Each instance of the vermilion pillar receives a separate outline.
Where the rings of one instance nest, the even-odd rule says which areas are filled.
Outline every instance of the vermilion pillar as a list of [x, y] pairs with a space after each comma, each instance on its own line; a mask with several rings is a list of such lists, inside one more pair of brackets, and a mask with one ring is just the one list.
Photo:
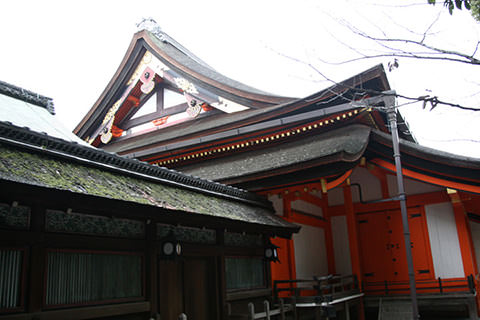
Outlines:
[[457, 191], [449, 189], [448, 192], [450, 197], [454, 212], [457, 230], [461, 252], [464, 270], [466, 276], [476, 274], [475, 266], [474, 253], [470, 236], [466, 213], [462, 202]]
[[[343, 188], [344, 198], [344, 205], [347, 222], [347, 226], [349, 238], [349, 242], [350, 252], [352, 267], [352, 273], [357, 276], [359, 288], [362, 288], [362, 275], [360, 259], [360, 250], [359, 246], [357, 224], [355, 215], [350, 183], [349, 178], [346, 184]], [[359, 305], [359, 319], [364, 320], [364, 310], [363, 299]]]
[[[296, 277], [295, 259], [294, 244], [293, 240], [287, 240], [286, 243], [286, 247], [288, 259], [288, 265], [289, 275], [290, 279], [295, 279]], [[292, 211], [291, 213], [291, 208], [292, 196], [290, 195], [285, 195], [283, 198], [283, 203], [284, 217], [287, 221], [291, 221]]]
[[328, 213], [328, 193], [324, 193], [322, 196], [322, 201], [321, 205], [323, 216], [327, 221], [326, 225], [324, 229], [326, 248], [327, 257], [328, 261], [328, 274], [335, 274], [336, 270], [334, 252], [333, 238], [331, 225], [331, 221], [330, 217]]

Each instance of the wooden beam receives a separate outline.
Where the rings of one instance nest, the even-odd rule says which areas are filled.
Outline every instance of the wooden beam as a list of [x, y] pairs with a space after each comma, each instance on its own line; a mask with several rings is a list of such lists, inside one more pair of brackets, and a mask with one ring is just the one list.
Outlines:
[[338, 178], [334, 180], [327, 183], [326, 186], [327, 190], [331, 190], [345, 182], [348, 178], [349, 178], [353, 171], [353, 169], [351, 169], [347, 171], [342, 175]]
[[156, 119], [175, 114], [183, 112], [189, 107], [186, 103], [182, 103], [182, 104], [163, 110], [141, 116], [137, 118], [131, 119], [120, 125], [122, 129], [127, 130], [136, 126], [152, 121]]
[[[404, 168], [402, 170], [404, 176], [421, 181], [439, 186], [471, 192], [476, 193], [480, 193], [480, 187], [451, 181], [423, 174]], [[387, 161], [379, 159], [373, 159], [370, 161], [380, 166], [393, 172], [396, 172], [395, 166]]]
[[321, 198], [314, 196], [309, 193], [301, 193], [296, 199], [308, 202], [317, 206], [321, 207], [323, 202]]
[[327, 223], [322, 217], [309, 214], [308, 214], [294, 210], [292, 210], [291, 213], [291, 221], [295, 223], [298, 223], [315, 227], [321, 228], [325, 228], [327, 224]]
[[[443, 191], [438, 191], [422, 194], [408, 195], [407, 200], [407, 207], [422, 206], [430, 204], [440, 203], [445, 202], [449, 202], [450, 200], [447, 194]], [[360, 203], [354, 203], [354, 210], [357, 214], [370, 212], [390, 210], [396, 210], [400, 208], [398, 201], [387, 201], [389, 202], [373, 203], [364, 204]], [[336, 206], [328, 207], [329, 215], [332, 216], [338, 216], [345, 215], [344, 205], [338, 205]]]

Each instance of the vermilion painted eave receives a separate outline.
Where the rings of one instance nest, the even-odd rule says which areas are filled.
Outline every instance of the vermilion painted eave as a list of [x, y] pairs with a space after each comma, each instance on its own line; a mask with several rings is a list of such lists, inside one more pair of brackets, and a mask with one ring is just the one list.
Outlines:
[[[402, 172], [404, 176], [420, 181], [432, 184], [443, 187], [475, 193], [480, 195], [480, 187], [466, 184], [457, 182], [453, 182], [445, 179], [440, 178], [432, 177], [428, 175], [416, 172], [410, 169], [402, 168]], [[369, 161], [383, 168], [393, 172], [397, 172], [396, 171], [395, 165], [384, 160], [380, 159], [372, 159]]]

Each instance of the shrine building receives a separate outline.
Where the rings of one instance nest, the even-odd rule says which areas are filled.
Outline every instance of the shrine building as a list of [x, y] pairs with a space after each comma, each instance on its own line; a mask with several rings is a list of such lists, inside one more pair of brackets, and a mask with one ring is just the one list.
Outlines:
[[[391, 101], [392, 91], [383, 67], [378, 65], [328, 88], [302, 98], [285, 97], [264, 92], [233, 80], [221, 74], [177, 42], [153, 23], [147, 24], [134, 37], [117, 71], [97, 101], [74, 131], [81, 139], [103, 150], [254, 192], [267, 198], [273, 203], [277, 215], [284, 220], [301, 226], [301, 231], [291, 239], [275, 238], [271, 241], [279, 247], [279, 263], [271, 263], [271, 280], [304, 279], [332, 274], [356, 275], [366, 308], [378, 308], [380, 299], [400, 295], [408, 295], [409, 289], [406, 254], [400, 210], [391, 128], [387, 116], [385, 100]], [[451, 154], [419, 145], [401, 115], [397, 111], [396, 116], [408, 214], [415, 278], [421, 312], [433, 304], [433, 299], [448, 308], [446, 301], [454, 301], [470, 314], [476, 313], [472, 304], [478, 284], [477, 258], [480, 252], [480, 160]], [[462, 291], [466, 295], [457, 301], [446, 294]], [[233, 290], [232, 293], [254, 297], [259, 293]]]

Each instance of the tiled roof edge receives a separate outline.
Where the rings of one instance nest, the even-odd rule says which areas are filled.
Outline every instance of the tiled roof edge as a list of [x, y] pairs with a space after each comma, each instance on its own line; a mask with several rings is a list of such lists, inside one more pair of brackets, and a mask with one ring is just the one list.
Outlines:
[[15, 143], [24, 147], [30, 146], [40, 151], [75, 160], [105, 169], [135, 176], [141, 179], [151, 179], [155, 181], [190, 190], [204, 193], [224, 198], [232, 199], [271, 209], [272, 207], [270, 202], [264, 198], [248, 191], [195, 177], [184, 174], [177, 171], [153, 165], [133, 159], [128, 159], [124, 157], [95, 148], [81, 145], [74, 142], [69, 142], [58, 138], [52, 137], [44, 133], [40, 133], [16, 126], [8, 122], [0, 122], [0, 138], [5, 142]]
[[0, 80], [0, 94], [6, 95], [23, 101], [37, 105], [46, 109], [53, 115], [55, 114], [53, 99], [22, 88], [5, 82]]
[[142, 21], [137, 24], [139, 31], [143, 30], [147, 30], [161, 41], [165, 43], [168, 43], [174, 47], [185, 55], [189, 57], [196, 62], [210, 69], [215, 70], [201, 59], [195, 55], [190, 51], [184, 47], [174, 39], [165, 32], [162, 29], [158, 23], [152, 18], [143, 18]]

